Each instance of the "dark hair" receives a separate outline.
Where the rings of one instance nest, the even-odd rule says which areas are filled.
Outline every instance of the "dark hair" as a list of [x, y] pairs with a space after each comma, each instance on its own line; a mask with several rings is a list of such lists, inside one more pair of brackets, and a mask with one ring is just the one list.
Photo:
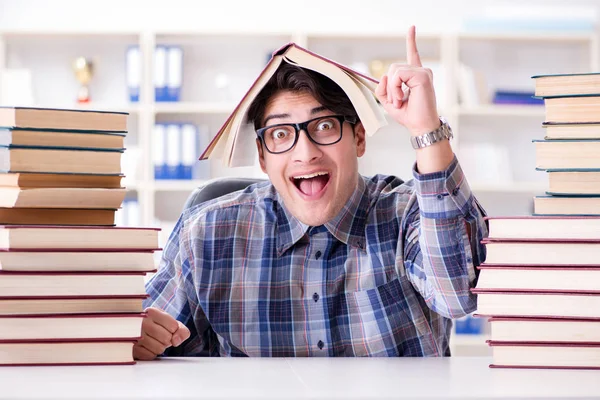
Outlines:
[[281, 91], [306, 92], [313, 96], [320, 104], [336, 114], [355, 117], [358, 122], [358, 116], [351, 102], [348, 97], [338, 84], [329, 78], [319, 73], [284, 62], [279, 67], [275, 73], [256, 97], [251, 104], [248, 111], [248, 121], [254, 123], [255, 130], [262, 127], [266, 106], [270, 98]]

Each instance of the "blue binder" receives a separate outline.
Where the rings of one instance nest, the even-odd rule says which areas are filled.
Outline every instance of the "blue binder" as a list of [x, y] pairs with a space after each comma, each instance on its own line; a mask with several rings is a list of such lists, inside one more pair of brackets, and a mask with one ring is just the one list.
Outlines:
[[180, 179], [190, 180], [194, 178], [193, 173], [193, 168], [198, 157], [198, 150], [199, 146], [198, 141], [198, 133], [195, 125], [189, 123], [185, 123], [180, 126], [181, 134], [181, 160], [179, 173]]
[[157, 123], [154, 128], [153, 141], [153, 156], [154, 174], [154, 178], [157, 180], [167, 179], [166, 174], [166, 149], [167, 145], [166, 128], [165, 124]]
[[167, 47], [163, 45], [159, 45], [155, 47], [154, 58], [154, 77], [155, 97], [155, 101], [158, 102], [167, 101], [167, 88], [166, 84], [167, 78]]
[[179, 46], [169, 46], [167, 49], [167, 57], [166, 100], [164, 101], [176, 102], [180, 100], [183, 77], [183, 49]]
[[181, 133], [180, 124], [174, 123], [169, 123], [166, 127], [166, 139], [167, 143], [166, 148], [166, 179], [181, 179], [180, 175], [181, 153]]
[[131, 102], [139, 102], [141, 75], [141, 56], [139, 46], [134, 45], [127, 48], [126, 57], [126, 77], [129, 100]]

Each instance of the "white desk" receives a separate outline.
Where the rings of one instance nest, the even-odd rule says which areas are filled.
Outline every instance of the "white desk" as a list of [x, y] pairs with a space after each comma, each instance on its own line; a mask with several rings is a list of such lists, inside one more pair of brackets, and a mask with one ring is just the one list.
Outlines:
[[218, 399], [384, 399], [407, 398], [413, 399], [536, 398], [553, 399], [600, 398], [600, 371], [520, 370], [488, 369], [489, 358], [457, 358], [323, 359], [236, 359], [214, 358], [177, 358], [138, 363], [134, 366], [92, 367], [0, 367], [0, 399]]

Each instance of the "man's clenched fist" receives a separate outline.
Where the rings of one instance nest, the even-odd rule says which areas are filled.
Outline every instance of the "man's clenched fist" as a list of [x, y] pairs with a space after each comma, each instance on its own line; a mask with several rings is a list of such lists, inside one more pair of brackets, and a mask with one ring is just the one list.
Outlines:
[[145, 310], [147, 317], [143, 319], [141, 334], [141, 339], [133, 346], [133, 355], [135, 359], [142, 360], [152, 360], [164, 352], [167, 348], [172, 346], [177, 347], [190, 336], [190, 332], [188, 328], [168, 314], [161, 310], [154, 308], [149, 308]]

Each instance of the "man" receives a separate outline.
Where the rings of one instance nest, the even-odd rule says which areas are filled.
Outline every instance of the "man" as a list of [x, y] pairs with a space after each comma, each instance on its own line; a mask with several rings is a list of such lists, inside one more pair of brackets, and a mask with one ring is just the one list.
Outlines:
[[[170, 238], [158, 273], [148, 283], [148, 316], [143, 323], [141, 340], [133, 347], [136, 359], [148, 360], [162, 354], [173, 354], [173, 348], [184, 342], [177, 355], [272, 356], [448, 356], [451, 320], [476, 310], [476, 297], [469, 292], [476, 279], [475, 267], [486, 257], [480, 241], [487, 233], [483, 217], [450, 146], [446, 128], [438, 117], [431, 72], [421, 66], [412, 26], [407, 39], [408, 65], [392, 65], [375, 92], [388, 114], [422, 142], [417, 146], [414, 179], [406, 184], [394, 177], [376, 176], [368, 179], [359, 175], [357, 158], [365, 153], [365, 132], [350, 101], [336, 84], [321, 75], [290, 65], [283, 65], [251, 105], [248, 115], [256, 127], [260, 164], [270, 181], [184, 211]], [[409, 89], [409, 95], [401, 89], [403, 82]], [[432, 141], [426, 134], [435, 131]], [[399, 134], [398, 140], [409, 140]]]

